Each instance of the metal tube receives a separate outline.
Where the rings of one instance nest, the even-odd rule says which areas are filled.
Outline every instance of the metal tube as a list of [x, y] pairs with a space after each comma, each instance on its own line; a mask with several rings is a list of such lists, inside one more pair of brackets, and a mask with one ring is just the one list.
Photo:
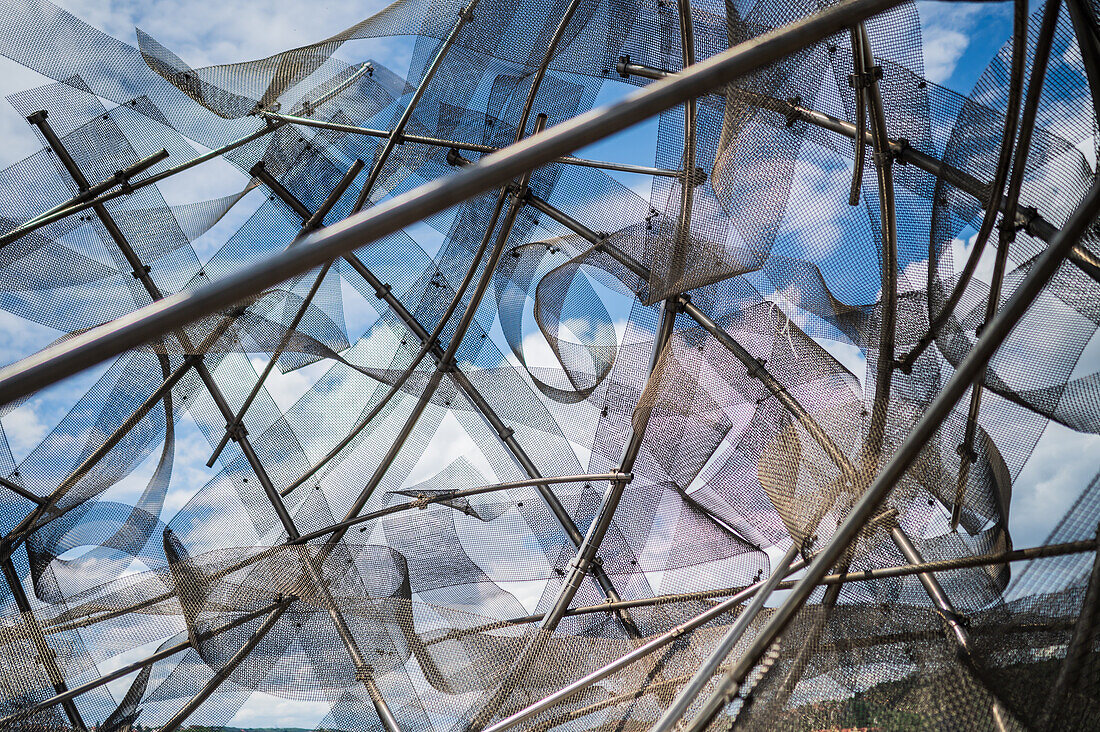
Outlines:
[[883, 469], [865, 491], [827, 544], [808, 567], [805, 575], [795, 586], [729, 673], [734, 684], [740, 684], [772, 644], [786, 628], [813, 591], [816, 585], [840, 559], [848, 547], [922, 450], [965, 392], [974, 376], [989, 360], [1046, 285], [1081, 235], [1091, 223], [1100, 201], [1100, 183], [1093, 186], [1048, 248], [1041, 254], [1003, 307], [986, 327], [978, 340]]
[[[63, 694], [68, 690], [63, 673], [57, 662], [57, 654], [46, 642], [41, 632], [39, 621], [31, 605], [9, 555], [0, 559], [0, 567], [23, 619], [31, 626], [31, 639], [37, 653], [36, 659], [44, 668], [52, 686], [58, 694]], [[70, 721], [77, 730], [83, 730], [87, 728], [77, 708], [70, 697], [59, 702]]]
[[[770, 579], [750, 586], [733, 596], [691, 619], [657, 636], [630, 652], [593, 671], [550, 695], [485, 729], [484, 732], [503, 732], [514, 727], [618, 671], [670, 644], [687, 633], [728, 612], [757, 593]], [[806, 562], [799, 558], [789, 567], [789, 574], [806, 567]]]
[[[865, 122], [866, 118], [866, 99], [857, 86], [855, 96], [855, 124], [857, 133], [854, 139], [855, 143], [853, 175], [850, 188], [849, 205], [854, 206], [858, 205], [861, 193], [866, 152]], [[854, 27], [850, 32], [854, 75], [855, 79], [862, 78], [864, 72], [861, 34]]]
[[[92, 200], [68, 207], [48, 215], [43, 214], [0, 237], [0, 248], [37, 229], [92, 207], [129, 194], [141, 188], [155, 183], [225, 154], [273, 132], [287, 123], [276, 121], [268, 121], [264, 127], [237, 140], [179, 165], [164, 170], [156, 174], [131, 183], [119, 190], [104, 194]], [[355, 73], [312, 105], [311, 109], [329, 100], [348, 88], [374, 68], [368, 63], [363, 65]]]
[[[1013, 720], [1015, 728], [1020, 726], [1013, 713], [1009, 711], [999, 694], [990, 684], [986, 683], [979, 660], [976, 656], [968, 632], [963, 623], [963, 618], [955, 609], [948, 596], [932, 572], [922, 572], [917, 575], [922, 586], [939, 614], [950, 630], [955, 642], [966, 658], [967, 665], [978, 683], [983, 686], [993, 699], [992, 712], [994, 720], [1003, 731], [1006, 720]], [[890, 530], [891, 539], [910, 564], [921, 564], [924, 560], [920, 553], [900, 526], [895, 524]]]
[[[674, 728], [697, 697], [711, 681], [712, 676], [744, 635], [782, 579], [791, 572], [792, 565], [798, 557], [801, 548], [796, 541], [787, 550], [751, 602], [739, 615], [736, 622], [726, 633], [705, 661], [701, 664], [688, 684], [684, 687], [653, 728], [653, 732], [667, 732]], [[715, 693], [724, 691], [721, 683]]]
[[480, 0], [470, 0], [469, 4], [459, 12], [457, 20], [448, 36], [444, 39], [394, 128], [389, 132], [363, 186], [352, 210], [356, 213], [363, 208], [390, 154], [399, 141], [414, 112], [416, 107], [453, 44], [468, 21], [473, 18], [473, 12]]
[[280, 603], [267, 617], [244, 645], [227, 661], [223, 668], [215, 670], [215, 676], [163, 726], [159, 730], [159, 732], [176, 732], [191, 714], [214, 693], [220, 684], [228, 678], [240, 663], [244, 661], [254, 648], [258, 645], [296, 598], [287, 598]]
[[529, 486], [608, 480], [613, 481], [624, 480], [628, 482], [633, 479], [633, 474], [608, 473], [603, 474], [550, 477], [541, 477], [459, 490], [433, 495], [422, 495], [415, 500], [391, 506], [302, 535], [290, 543], [301, 544], [337, 531], [345, 531], [350, 527], [370, 521], [374, 519], [414, 508], [422, 509], [432, 504], [441, 503], [471, 496]]
[[140, 160], [98, 183], [90, 186], [68, 200], [42, 213], [30, 220], [32, 222], [94, 198], [109, 189], [117, 185], [121, 185], [125, 188], [130, 178], [138, 174], [169, 157], [169, 154], [165, 148], [160, 151]]
[[387, 732], [401, 732], [399, 723], [384, 698], [372, 674], [370, 674], [363, 680], [383, 729]]
[[[1032, 64], [1031, 76], [1021, 115], [1019, 137], [1005, 200], [1005, 218], [1001, 228], [998, 247], [985, 314], [985, 323], [993, 317], [999, 304], [1009, 249], [1015, 239], [1016, 229], [1008, 223], [1015, 219], [1033, 133], [1054, 34], [1061, 5], [1061, 0], [1046, 0]], [[956, 530], [960, 517], [971, 465], [976, 458], [973, 447], [977, 430], [982, 398], [982, 383], [985, 377], [985, 369], [981, 369], [973, 384], [963, 442], [959, 447], [960, 467], [950, 525], [952, 530]]]
[[[145, 658], [114, 670], [98, 678], [67, 690], [52, 697], [21, 709], [0, 720], [0, 728], [26, 718], [41, 710], [57, 704], [65, 702], [85, 693], [192, 647], [190, 640], [185, 640], [163, 649]], [[219, 634], [236, 628], [275, 609], [286, 600], [279, 600], [265, 607], [247, 614], [223, 626], [197, 634], [198, 640], [206, 640]]]
[[0, 477], [0, 485], [7, 488], [18, 495], [39, 505], [43, 504], [47, 499], [37, 495], [6, 478]]
[[[234, 432], [241, 424], [246, 413], [292, 337], [314, 298], [332, 264], [327, 262], [322, 268], [295, 315], [286, 329], [263, 371], [233, 419], [226, 427], [224, 435], [207, 462], [207, 467], [212, 467]], [[364, 166], [362, 160], [356, 160], [338, 184], [321, 205], [305, 222], [297, 238], [307, 234], [321, 227], [324, 217], [336, 204]]]
[[[562, 156], [549, 162], [554, 163], [631, 173], [664, 177], [682, 177], [683, 172], [663, 168], [615, 162], [593, 160], [571, 156]], [[373, 137], [384, 138], [391, 134], [385, 130], [379, 130], [332, 122], [268, 112], [263, 112], [262, 116], [305, 126]], [[486, 154], [497, 152], [503, 148], [493, 146], [445, 139], [413, 134], [403, 133], [398, 138], [398, 144], [414, 143]]]
[[875, 392], [868, 433], [861, 452], [862, 463], [865, 471], [877, 465], [884, 439], [893, 371], [897, 316], [898, 274], [897, 269], [897, 229], [894, 185], [888, 131], [878, 80], [882, 70], [876, 66], [866, 26], [860, 22], [857, 30], [860, 40], [859, 46], [863, 59], [861, 67], [864, 75], [860, 80], [856, 92], [864, 95], [870, 124], [874, 160], [877, 176], [881, 226], [882, 260], [881, 264], [880, 327], [877, 361]]
[[[927, 332], [900, 362], [904, 370], [911, 369], [916, 360], [932, 341], [954, 311], [973, 276], [995, 223], [997, 214], [1001, 209], [1002, 198], [1011, 163], [1024, 81], [1027, 47], [1028, 7], [1026, 0], [1014, 0], [1013, 43], [1005, 126], [993, 180], [988, 192], [988, 201], [984, 203], [985, 211], [973, 248], [951, 292], [937, 315], [932, 316], [930, 299], [929, 306], [930, 325]], [[928, 293], [932, 292], [933, 267], [928, 268]]]
[[258, 293], [278, 283], [508, 181], [517, 175], [621, 130], [748, 73], [875, 14], [897, 5], [901, 0], [847, 0], [699, 62], [681, 74], [647, 86], [618, 103], [583, 114], [486, 158], [470, 169], [424, 185], [314, 234], [294, 250], [274, 255], [252, 266], [201, 288], [180, 293], [74, 337], [0, 370], [0, 404], [8, 403], [221, 308]]
[[1077, 682], [1086, 657], [1091, 650], [1096, 632], [1097, 611], [1100, 606], [1100, 529], [1098, 529], [1095, 542], [1096, 552], [1080, 612], [1074, 627], [1066, 650], [1066, 654], [1049, 694], [1047, 703], [1038, 729], [1043, 730], [1052, 729], [1058, 717], [1070, 687]]

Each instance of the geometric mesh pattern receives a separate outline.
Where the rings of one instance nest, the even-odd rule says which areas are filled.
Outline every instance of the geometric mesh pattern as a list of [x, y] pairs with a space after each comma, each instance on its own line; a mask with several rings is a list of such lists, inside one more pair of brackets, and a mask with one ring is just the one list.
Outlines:
[[[263, 695], [322, 708], [315, 727], [329, 730], [1090, 729], [1100, 716], [1100, 472], [1041, 547], [1013, 549], [1013, 489], [1048, 425], [1100, 435], [1100, 382], [1094, 351], [1100, 319], [1100, 239], [1095, 162], [1100, 145], [1100, 7], [1084, 0], [1050, 0], [1032, 15], [1017, 1], [1014, 31], [966, 96], [926, 79], [916, 5], [897, 1], [400, 0], [334, 36], [261, 59], [198, 69], [140, 29], [129, 46], [44, 0], [2, 0], [0, 54], [51, 81], [6, 97], [37, 135], [42, 149], [0, 171], [0, 309], [57, 336], [52, 346], [0, 372], [0, 417], [63, 402], [44, 437], [23, 451], [0, 429], [0, 729], [220, 728]], [[560, 156], [477, 188], [470, 181], [519, 142], [532, 149], [589, 124], [600, 94], [627, 84], [657, 95], [755, 48], [763, 54], [631, 119], [657, 118], [651, 142], [625, 163]], [[221, 287], [219, 305], [78, 364], [89, 373], [50, 372], [43, 390], [12, 388], [15, 376], [112, 338], [110, 330]], [[319, 266], [285, 270], [274, 287], [232, 289], [242, 273], [300, 257], [399, 205], [467, 185], [457, 196], [381, 236], [362, 236]], [[217, 159], [240, 174], [241, 190], [210, 200], [175, 202], [168, 180]], [[404, 77], [381, 60], [347, 64], [358, 39], [409, 37], [412, 60]], [[175, 503], [198, 444], [212, 471]], [[273, 384], [288, 375], [309, 383], [287, 400]]]

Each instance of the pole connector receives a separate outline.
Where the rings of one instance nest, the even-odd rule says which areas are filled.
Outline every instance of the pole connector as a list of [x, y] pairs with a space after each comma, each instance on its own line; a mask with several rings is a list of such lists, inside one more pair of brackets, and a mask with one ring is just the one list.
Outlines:
[[40, 110], [26, 117], [26, 118], [29, 123], [36, 126], [44, 123], [48, 116], [48, 112], [45, 110]]
[[227, 424], [225, 430], [227, 435], [235, 442], [240, 442], [249, 434], [247, 429], [241, 421], [235, 421], [234, 422]]
[[883, 79], [883, 70], [881, 66], [876, 65], [862, 72], [850, 74], [848, 78], [848, 82], [850, 87], [857, 90], [872, 86], [879, 80]]
[[801, 108], [802, 100], [801, 96], [796, 95], [785, 100], [789, 106], [785, 115], [786, 121], [786, 127], [790, 128], [794, 126], [796, 122], [801, 121]]
[[630, 62], [630, 55], [619, 56], [619, 60], [615, 68], [620, 77], [626, 79], [631, 77], [628, 69]]

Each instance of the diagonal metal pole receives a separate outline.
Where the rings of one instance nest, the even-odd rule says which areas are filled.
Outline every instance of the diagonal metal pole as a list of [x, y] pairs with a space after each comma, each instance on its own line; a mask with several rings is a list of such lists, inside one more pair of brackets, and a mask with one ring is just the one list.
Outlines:
[[[989, 200], [991, 186], [968, 173], [911, 147], [905, 139], [890, 139], [888, 143], [890, 152], [898, 162], [911, 165], [947, 182], [984, 204]], [[790, 122], [801, 121], [855, 140], [861, 133], [854, 124], [819, 111], [808, 109], [790, 101], [777, 99], [745, 89], [729, 88], [716, 93], [735, 95], [738, 99], [786, 116]], [[1015, 225], [1032, 236], [1049, 244], [1059, 229], [1033, 208], [1021, 207], [1015, 218]], [[1100, 257], [1083, 246], [1075, 245], [1068, 256], [1069, 260], [1085, 274], [1100, 283]], [[616, 66], [621, 76], [628, 77], [633, 75], [658, 80], [676, 76], [669, 71], [623, 60]], [[907, 373], [917, 358], [908, 355], [897, 362], [897, 367]], [[866, 142], [873, 144], [870, 130], [863, 133]], [[999, 206], [1002, 213], [1006, 208], [1003, 198]], [[1100, 69], [1100, 58], [1096, 64]]]
[[1042, 732], [1054, 728], [1068, 692], [1078, 681], [1087, 656], [1093, 649], [1098, 628], [1098, 610], [1100, 610], [1100, 528], [1098, 528], [1095, 542], [1096, 550], [1091, 571], [1079, 614], [1067, 645], [1066, 653], [1049, 694], [1038, 728]]
[[[326, 263], [321, 269], [285, 331], [267, 364], [231, 422], [226, 427], [224, 435], [207, 462], [207, 467], [212, 467], [236, 430], [241, 426], [245, 414], [261, 390], [266, 379], [270, 374], [299, 326], [330, 268], [331, 263]], [[333, 208], [364, 166], [362, 160], [356, 160], [339, 183], [324, 201], [321, 206], [304, 224], [295, 241], [321, 227], [325, 216]], [[264, 170], [267, 176], [272, 177]]]
[[[973, 276], [1001, 209], [1005, 185], [1008, 179], [1019, 118], [1020, 103], [1022, 98], [1027, 55], [1028, 5], [1027, 0], [1014, 0], [1013, 42], [1005, 124], [993, 180], [988, 191], [987, 201], [983, 201], [985, 211], [971, 252], [950, 294], [936, 315], [932, 316], [930, 299], [928, 304], [930, 320], [928, 331], [899, 362], [901, 369], [908, 371], [923, 351], [929, 346], [954, 312]], [[933, 269], [929, 268], [928, 277], [928, 292], [932, 290]], [[1015, 221], [1015, 215], [1009, 216], [1006, 208], [1005, 221]]]
[[176, 732], [193, 712], [214, 693], [217, 689], [249, 655], [274, 626], [283, 614], [297, 598], [286, 598], [269, 614], [248, 640], [226, 663], [223, 667], [214, 671], [214, 677], [163, 726], [159, 728], [159, 732]]
[[[32, 642], [38, 655], [35, 660], [42, 665], [55, 691], [59, 694], [64, 694], [68, 689], [63, 672], [57, 661], [57, 654], [44, 639], [37, 615], [31, 606], [27, 595], [9, 555], [0, 559], [0, 568], [11, 591], [24, 622], [29, 625]], [[70, 697], [59, 702], [68, 718], [76, 730], [86, 730], [87, 728], [75, 704]]]
[[[114, 670], [95, 679], [59, 693], [48, 699], [36, 703], [0, 719], [0, 728], [23, 720], [39, 711], [55, 705], [67, 702], [82, 694], [86, 693], [127, 675], [193, 647], [190, 640], [185, 640], [162, 649], [145, 658]], [[294, 598], [278, 599], [273, 603], [260, 609], [243, 615], [230, 623], [198, 634], [197, 639], [202, 641], [231, 630], [271, 612]]]
[[[1048, 63], [1062, 0], [1046, 0], [1038, 36], [1027, 94], [1021, 114], [1019, 138], [1005, 200], [1005, 216], [1001, 227], [997, 251], [985, 313], [985, 323], [992, 318], [999, 305], [1009, 249], [1016, 236], [1016, 227], [1011, 224], [1015, 219]], [[977, 456], [974, 447], [982, 398], [985, 369], [982, 369], [973, 383], [963, 441], [957, 448], [961, 460], [950, 524], [952, 530], [957, 529], [961, 514], [971, 467]]]
[[443, 40], [397, 123], [389, 133], [370, 171], [353, 208], [353, 213], [363, 209], [384, 166], [394, 148], [400, 141], [417, 105], [426, 91], [428, 86], [443, 62], [447, 53], [457, 39], [466, 23], [471, 20], [479, 0], [472, 0], [459, 12], [458, 18], [447, 37]]
[[[143, 263], [103, 203], [92, 202], [92, 208], [114, 242], [132, 268], [134, 276], [140, 281], [154, 303], [163, 299], [164, 295], [151, 277], [149, 267]], [[239, 445], [274, 509], [284, 529], [291, 538], [296, 538], [298, 532], [279, 494], [254, 450], [242, 426], [235, 431], [233, 438]], [[28, 121], [39, 129], [66, 169], [81, 190], [89, 188], [88, 181], [46, 119], [47, 115], [44, 110], [28, 116]], [[203, 361], [199, 359], [192, 362], [195, 369], [225, 419], [230, 423], [235, 415], [227, 400]], [[195, 351], [186, 332], [180, 329], [176, 334], [182, 344], [190, 353]]]
[[837, 562], [934, 434], [966, 391], [979, 370], [983, 368], [1049, 281], [1079, 238], [1092, 224], [1100, 205], [1100, 182], [1093, 186], [1049, 247], [1039, 256], [1005, 305], [987, 325], [981, 336], [883, 469], [865, 491], [823, 549], [809, 566], [805, 575], [792, 590], [720, 683], [722, 695], [727, 697], [736, 690], [764, 654], [784, 631], [820, 581]]
[[[160, 172], [137, 181], [131, 181], [116, 191], [112, 191], [49, 213], [40, 214], [32, 220], [0, 236], [0, 248], [5, 246], [33, 231], [80, 212], [123, 196], [129, 195], [135, 191], [163, 180], [214, 159], [267, 135], [284, 126], [287, 122], [266, 120], [265, 126], [243, 137], [179, 165], [168, 168]], [[373, 72], [373, 66], [366, 63], [339, 85], [325, 94], [306, 108], [306, 114], [346, 90], [365, 75]]]
[[897, 5], [901, 0], [845, 0], [713, 56], [672, 77], [651, 84], [617, 103], [581, 114], [531, 138], [488, 156], [470, 169], [424, 185], [316, 233], [292, 251], [277, 254], [201, 288], [179, 293], [48, 348], [0, 370], [0, 403], [8, 403], [156, 337], [177, 329], [212, 311], [248, 297], [490, 189], [496, 189], [523, 173], [616, 132], [731, 82], [797, 50]]
[[[571, 156], [562, 156], [550, 162], [552, 163], [662, 177], [683, 178], [683, 171], [663, 168], [607, 161], [593, 160]], [[261, 112], [262, 117], [279, 120], [303, 126], [379, 138], [388, 138], [393, 131], [367, 128], [346, 124], [272, 112]], [[459, 150], [489, 154], [503, 149], [494, 146], [407, 133], [402, 133], [398, 138], [398, 144], [413, 143], [437, 147], [454, 148]]]

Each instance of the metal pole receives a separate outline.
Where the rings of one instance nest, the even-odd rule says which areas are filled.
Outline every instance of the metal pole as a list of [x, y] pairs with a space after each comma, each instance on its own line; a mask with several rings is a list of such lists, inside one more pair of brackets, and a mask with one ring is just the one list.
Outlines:
[[350, 527], [370, 521], [374, 519], [414, 508], [423, 509], [432, 504], [443, 503], [466, 497], [522, 487], [569, 483], [603, 481], [623, 481], [630, 482], [633, 478], [633, 474], [608, 473], [600, 474], [534, 478], [466, 489], [449, 491], [435, 495], [422, 494], [412, 501], [394, 505], [302, 535], [290, 543], [302, 544], [337, 531], [345, 531]]
[[[1016, 228], [1009, 223], [1015, 220], [1022, 185], [1055, 30], [1062, 0], [1047, 0], [1041, 21], [1027, 94], [1021, 114], [1019, 138], [1005, 200], [1005, 215], [1001, 228], [998, 247], [985, 314], [985, 323], [990, 320], [998, 309], [1009, 249], [1016, 237]], [[950, 524], [952, 530], [956, 530], [960, 518], [971, 466], [977, 456], [973, 448], [977, 430], [982, 398], [982, 383], [985, 377], [985, 369], [981, 369], [973, 384], [963, 442], [958, 447], [960, 466]]]
[[223, 307], [254, 295], [278, 283], [508, 181], [527, 171], [700, 95], [898, 4], [901, 0], [847, 0], [699, 62], [675, 77], [656, 82], [615, 104], [579, 115], [540, 134], [489, 156], [470, 169], [424, 185], [316, 233], [294, 249], [271, 257], [201, 288], [180, 293], [43, 350], [0, 371], [0, 403], [8, 403]]
[[[554, 163], [622, 172], [663, 177], [683, 177], [682, 171], [624, 163], [593, 160], [571, 156], [562, 156], [549, 162]], [[262, 116], [304, 126], [380, 138], [387, 138], [391, 133], [387, 131], [270, 112], [261, 112]], [[403, 133], [398, 137], [398, 144], [409, 143], [423, 144], [435, 147], [443, 147], [485, 154], [497, 152], [503, 148], [475, 143], [458, 141], [413, 134]]]
[[384, 698], [373, 676], [372, 672], [365, 677], [364, 682], [373, 705], [384, 730], [387, 732], [400, 732], [400, 726], [396, 718]]
[[[932, 572], [922, 572], [917, 575], [923, 588], [946, 625], [966, 660], [966, 664], [977, 682], [989, 693], [993, 700], [992, 709], [993, 719], [1000, 729], [1005, 729], [1005, 722], [1011, 720], [1014, 727], [1021, 727], [1014, 714], [1010, 712], [995, 689], [985, 681], [980, 662], [976, 656], [963, 618], [955, 609], [948, 596]], [[891, 539], [908, 562], [915, 565], [924, 563], [923, 557], [900, 526], [896, 524], [890, 530]]]
[[248, 656], [254, 648], [258, 645], [296, 598], [286, 598], [272, 611], [244, 645], [226, 662], [225, 666], [214, 671], [214, 677], [163, 726], [159, 730], [159, 732], [175, 732], [197, 708], [213, 694], [216, 690]]
[[792, 565], [798, 557], [801, 548], [796, 541], [785, 553], [761, 588], [755, 595], [752, 601], [739, 615], [737, 620], [722, 638], [704, 662], [699, 666], [694, 675], [654, 726], [654, 732], [667, 732], [675, 727], [696, 698], [711, 681], [712, 676], [748, 630], [750, 625], [764, 607], [765, 602], [777, 588], [778, 584], [791, 570]]
[[6, 478], [0, 477], [0, 485], [10, 490], [18, 495], [39, 505], [43, 504], [47, 499], [35, 494], [23, 487]]
[[1048, 701], [1038, 728], [1043, 731], [1053, 728], [1065, 701], [1066, 694], [1077, 681], [1086, 657], [1092, 650], [1097, 629], [1097, 611], [1100, 606], [1100, 529], [1098, 529], [1095, 542], [1096, 551], [1091, 572], [1079, 615], [1075, 624], [1059, 671], [1048, 697]]
[[[330, 268], [331, 263], [326, 263], [321, 269], [295, 315], [287, 326], [285, 331], [263, 371], [233, 419], [226, 427], [224, 435], [207, 462], [207, 467], [212, 467], [234, 432], [241, 424], [245, 414], [260, 391], [284, 350], [296, 331]], [[321, 206], [305, 223], [295, 240], [321, 227], [324, 218], [346, 191], [364, 166], [362, 160], [356, 160], [339, 183], [324, 201]], [[264, 168], [264, 177], [274, 179]]]
[[[85, 693], [192, 647], [190, 640], [185, 640], [167, 647], [143, 659], [114, 670], [98, 678], [67, 690], [48, 699], [36, 703], [0, 719], [0, 728], [24, 719], [43, 709], [65, 702]], [[223, 626], [197, 634], [198, 640], [205, 640], [240, 626], [272, 611], [287, 601], [279, 600], [270, 605], [245, 615]]]
[[473, 18], [473, 12], [480, 0], [470, 0], [469, 4], [459, 12], [457, 20], [448, 36], [444, 39], [412, 96], [398, 122], [388, 134], [362, 188], [352, 211], [357, 212], [363, 208], [390, 154], [399, 141], [417, 106], [432, 79], [442, 64], [445, 57], [467, 22]]
[[[620, 670], [670, 644], [687, 633], [728, 612], [757, 593], [770, 579], [750, 586], [733, 596], [691, 619], [653, 638], [637, 648], [508, 717], [485, 729], [484, 732], [503, 732], [516, 726]], [[789, 574], [806, 567], [806, 561], [799, 559], [789, 567]]]
[[1093, 186], [1049, 247], [1039, 256], [1005, 305], [988, 324], [978, 340], [886, 465], [857, 502], [826, 545], [809, 566], [806, 573], [783, 603], [775, 609], [769, 620], [728, 674], [734, 690], [789, 624], [820, 581], [845, 553], [848, 547], [922, 450], [965, 392], [975, 375], [989, 360], [1046, 285], [1078, 239], [1091, 223], [1100, 204], [1100, 183]]
[[[103, 203], [92, 202], [94, 211], [133, 270], [133, 274], [142, 284], [155, 304], [165, 297], [150, 276], [150, 268], [143, 263]], [[251, 445], [243, 425], [239, 425], [233, 435], [254, 472], [285, 530], [292, 539], [297, 537], [298, 533], [291, 518], [271, 480]], [[66, 169], [83, 191], [88, 188], [88, 181], [46, 119], [47, 113], [44, 109], [29, 116], [28, 121], [39, 129]], [[203, 361], [193, 359], [192, 364], [228, 424], [232, 422], [235, 414]], [[178, 330], [177, 336], [184, 347], [189, 351], [194, 350], [186, 331]]]
[[[0, 248], [35, 230], [92, 207], [126, 195], [213, 159], [220, 157], [226, 153], [243, 146], [284, 126], [286, 122], [265, 120], [265, 126], [260, 129], [226, 145], [199, 156], [191, 160], [137, 181], [133, 181], [119, 190], [104, 194], [91, 200], [76, 204], [49, 214], [43, 214], [0, 237]], [[373, 71], [373, 67], [368, 63], [363, 65], [346, 80], [312, 104], [307, 112], [328, 101], [347, 89], [364, 75]]]
[[[63, 694], [68, 690], [63, 673], [57, 662], [57, 654], [46, 642], [42, 634], [37, 616], [31, 606], [27, 595], [11, 561], [10, 556], [5, 556], [0, 561], [0, 568], [11, 591], [24, 622], [31, 626], [30, 633], [33, 644], [38, 655], [36, 659], [44, 668], [52, 686], [58, 694]], [[77, 708], [70, 697], [59, 702], [70, 721], [77, 730], [86, 730], [87, 728]]]

